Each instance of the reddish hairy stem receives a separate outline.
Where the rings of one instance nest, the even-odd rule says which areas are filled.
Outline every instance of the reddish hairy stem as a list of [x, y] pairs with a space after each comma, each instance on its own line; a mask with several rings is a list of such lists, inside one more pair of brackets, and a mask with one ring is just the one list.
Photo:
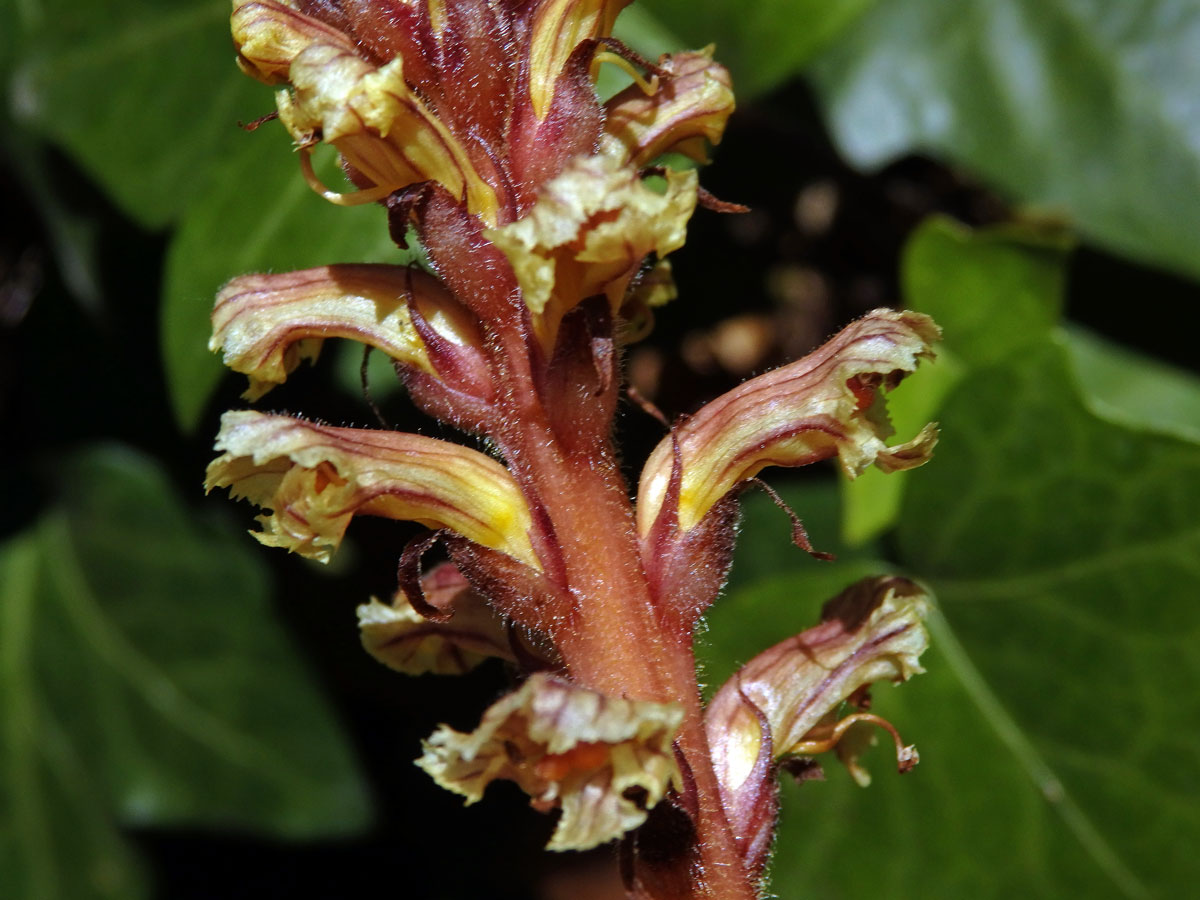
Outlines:
[[518, 425], [503, 443], [514, 451], [509, 461], [518, 480], [532, 485], [554, 528], [566, 578], [577, 605], [575, 613], [552, 636], [576, 683], [616, 696], [683, 704], [686, 714], [676, 742], [685, 759], [696, 794], [694, 854], [682, 854], [673, 864], [683, 869], [671, 883], [690, 883], [695, 900], [755, 900], [759, 895], [747, 875], [721, 802], [705, 731], [690, 634], [675, 634], [657, 613], [640, 559], [633, 508], [607, 435], [601, 443], [606, 449], [603, 458], [573, 458], [564, 453], [535, 401], [525, 403], [505, 419]]

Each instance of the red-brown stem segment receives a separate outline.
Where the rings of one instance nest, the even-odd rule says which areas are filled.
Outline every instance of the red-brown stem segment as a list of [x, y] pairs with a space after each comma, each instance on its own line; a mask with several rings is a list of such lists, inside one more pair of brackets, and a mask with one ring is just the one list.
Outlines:
[[533, 403], [509, 418], [521, 424], [520, 433], [506, 434], [506, 441], [520, 442], [509, 462], [519, 482], [531, 482], [560, 540], [564, 573], [576, 603], [574, 614], [552, 636], [573, 679], [582, 686], [633, 699], [682, 702], [686, 714], [676, 741], [694, 785], [694, 850], [667, 862], [686, 869], [673, 883], [690, 883], [695, 900], [753, 900], [759, 896], [745, 869], [721, 803], [704, 728], [690, 633], [675, 633], [655, 607], [640, 559], [632, 506], [609, 442], [603, 459], [568, 456]]

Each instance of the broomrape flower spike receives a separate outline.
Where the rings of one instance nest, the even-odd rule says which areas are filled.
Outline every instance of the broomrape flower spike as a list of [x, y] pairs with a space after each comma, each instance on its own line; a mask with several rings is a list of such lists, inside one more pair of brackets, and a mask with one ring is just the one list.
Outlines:
[[[623, 878], [631, 898], [756, 899], [775, 825], [776, 770], [813, 774], [816, 755], [831, 750], [865, 783], [859, 753], [876, 731], [897, 732], [864, 707], [869, 684], [919, 673], [926, 598], [903, 578], [869, 579], [830, 602], [821, 624], [751, 659], [705, 708], [696, 682], [692, 645], [696, 623], [719, 592], [732, 559], [739, 492], [767, 466], [799, 466], [834, 456], [852, 478], [871, 464], [889, 472], [925, 463], [937, 438], [934, 426], [892, 445], [884, 396], [931, 354], [938, 328], [922, 314], [876, 309], [808, 357], [753, 379], [673, 426], [645, 465], [633, 503], [611, 437], [622, 384], [620, 346], [649, 328], [652, 310], [675, 297], [667, 256], [681, 247], [700, 195], [697, 172], [662, 169], [657, 161], [670, 152], [704, 163], [735, 106], [728, 76], [709, 49], [643, 61], [609, 35], [625, 0], [235, 0], [231, 27], [241, 69], [275, 88], [279, 118], [300, 150], [302, 175], [331, 203], [381, 203], [392, 236], [416, 236], [430, 261], [427, 269], [354, 263], [235, 278], [217, 296], [210, 347], [250, 381], [245, 399], [258, 401], [333, 338], [357, 340], [388, 355], [417, 407], [494, 448], [490, 456], [459, 443], [393, 431], [330, 426], [286, 415], [244, 410], [225, 414], [206, 482], [262, 507], [260, 542], [327, 561], [357, 514], [413, 521], [429, 530], [400, 551], [399, 586], [389, 603], [373, 599], [358, 608], [363, 646], [384, 664], [404, 674], [458, 674], [492, 657], [504, 660], [519, 681], [467, 734], [442, 726], [426, 742], [418, 764], [440, 784], [474, 803], [496, 778], [519, 784], [536, 808], [559, 815], [550, 849], [581, 849], [620, 840]], [[317, 182], [306, 159], [321, 141], [335, 147], [350, 186], [339, 191]], [[594, 88], [595, 70], [608, 61], [634, 75], [631, 86], [602, 103]], [[448, 559], [422, 572], [422, 556], [440, 542]], [[917, 752], [895, 738], [900, 769], [914, 765]]]

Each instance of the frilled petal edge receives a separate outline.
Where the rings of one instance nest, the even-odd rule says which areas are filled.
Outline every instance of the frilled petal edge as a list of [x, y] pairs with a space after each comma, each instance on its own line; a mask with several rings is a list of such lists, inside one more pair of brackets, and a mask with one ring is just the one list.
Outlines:
[[920, 359], [933, 357], [932, 346], [940, 337], [940, 330], [927, 315], [879, 309], [851, 324], [819, 349], [800, 360], [750, 380], [703, 407], [665, 438], [647, 460], [640, 480], [638, 498], [638, 528], [645, 539], [661, 515], [674, 516], [679, 531], [690, 531], [724, 495], [768, 466], [800, 466], [836, 455], [846, 474], [853, 478], [871, 464], [888, 471], [911, 468], [927, 462], [937, 438], [936, 426], [928, 425], [912, 440], [889, 447], [884, 440], [892, 433], [880, 388], [893, 388], [905, 375], [915, 370]]
[[237, 410], [224, 414], [216, 448], [225, 452], [208, 466], [206, 488], [230, 487], [233, 496], [246, 498], [269, 512], [258, 518], [264, 528], [254, 536], [267, 546], [278, 546], [324, 562], [339, 544], [353, 515], [362, 514], [414, 521], [435, 529], [447, 528], [477, 543], [511, 556], [536, 569], [541, 568], [530, 543], [531, 516], [522, 494], [505, 467], [483, 453], [451, 443], [412, 434], [325, 426], [287, 416]]
[[468, 804], [480, 799], [486, 786], [495, 779], [512, 779], [531, 796], [534, 807], [547, 811], [559, 807], [563, 812], [548, 847], [554, 850], [583, 850], [610, 841], [643, 824], [649, 812], [681, 778], [671, 743], [684, 715], [681, 706], [610, 697], [540, 672], [530, 677], [520, 689], [491, 706], [475, 731], [467, 735], [443, 726], [424, 743], [424, 755], [416, 762], [440, 785], [467, 798]]
[[491, 657], [516, 661], [504, 621], [471, 586], [453, 564], [447, 562], [436, 566], [420, 579], [425, 602], [440, 612], [448, 614], [448, 621], [431, 621], [419, 613], [402, 590], [397, 592], [389, 605], [374, 598], [356, 609], [363, 646], [375, 659], [392, 669], [411, 675], [430, 674], [464, 674]]

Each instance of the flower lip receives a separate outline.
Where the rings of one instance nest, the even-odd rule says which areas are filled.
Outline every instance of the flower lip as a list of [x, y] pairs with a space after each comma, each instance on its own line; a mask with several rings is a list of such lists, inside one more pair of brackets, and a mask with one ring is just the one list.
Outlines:
[[[358, 340], [383, 351], [393, 358], [432, 374], [434, 370], [410, 315], [408, 300], [418, 294], [425, 305], [435, 308], [442, 319], [448, 320], [455, 314], [447, 293], [430, 275], [404, 267], [373, 264], [327, 266], [287, 273], [238, 276], [219, 292], [213, 311], [213, 334], [208, 348], [223, 352], [226, 365], [250, 378], [247, 399], [256, 399], [286, 379], [302, 360], [315, 358], [323, 341], [334, 336]], [[471, 328], [465, 320], [453, 323], [462, 331]]]
[[388, 667], [407, 674], [464, 674], [491, 657], [515, 662], [516, 658], [506, 624], [487, 604], [452, 563], [444, 562], [433, 568], [421, 579], [424, 602], [449, 616], [447, 622], [433, 622], [418, 612], [403, 591], [398, 590], [389, 606], [374, 598], [357, 609], [363, 646], [373, 657]]
[[491, 780], [513, 779], [531, 796], [533, 805], [543, 811], [561, 807], [562, 815], [548, 847], [554, 850], [585, 850], [616, 838], [645, 822], [648, 810], [662, 800], [668, 790], [681, 786], [681, 776], [671, 742], [683, 719], [682, 706], [608, 697], [541, 672], [530, 677], [517, 691], [498, 701], [486, 712], [477, 730], [467, 735], [443, 726], [425, 742], [425, 753], [416, 763], [442, 785], [476, 803]]
[[630, 162], [636, 166], [645, 166], [667, 153], [680, 153], [698, 163], [708, 162], [708, 148], [720, 142], [728, 119], [735, 107], [728, 70], [712, 61], [712, 47], [698, 52], [687, 52], [661, 57], [658, 67], [658, 89], [651, 94], [635, 83], [615, 96], [606, 104], [605, 132], [619, 139], [627, 149]]
[[604, 118], [593, 85], [596, 50], [606, 42], [617, 14], [629, 0], [560, 0], [502, 5], [481, 0], [394, 4], [385, 15], [362, 2], [337, 6], [304, 2], [297, 7], [273, 0], [236, 0], [231, 26], [242, 69], [267, 84], [287, 84], [277, 95], [280, 118], [302, 150], [321, 140], [336, 146], [360, 192], [340, 195], [314, 184], [324, 197], [340, 204], [372, 202], [413, 184], [435, 180], [491, 227], [515, 219], [539, 185], [553, 177], [572, 156], [594, 151]]
[[682, 246], [698, 192], [695, 172], [667, 172], [667, 192], [660, 194], [648, 188], [638, 170], [624, 161], [622, 145], [608, 137], [598, 154], [576, 158], [562, 173], [539, 189], [537, 201], [524, 217], [502, 227], [487, 230], [486, 236], [507, 255], [544, 348], [552, 347], [561, 320], [581, 299], [600, 294], [606, 295], [612, 314], [619, 312], [627, 297], [627, 292], [648, 256], [663, 257]]
[[[843, 702], [861, 700], [870, 684], [880, 680], [903, 681], [923, 671], [918, 660], [928, 645], [928, 635], [922, 623], [929, 610], [929, 599], [920, 587], [904, 578], [889, 575], [857, 582], [825, 605], [822, 623], [758, 654], [723, 685], [706, 711], [706, 727], [727, 775], [724, 782], [729, 792], [740, 790], [761, 742], [770, 741], [774, 759], [832, 750], [854, 724], [882, 724], [878, 717], [860, 712], [841, 722], [829, 719]], [[901, 769], [911, 767], [914, 752], [897, 742]]]

